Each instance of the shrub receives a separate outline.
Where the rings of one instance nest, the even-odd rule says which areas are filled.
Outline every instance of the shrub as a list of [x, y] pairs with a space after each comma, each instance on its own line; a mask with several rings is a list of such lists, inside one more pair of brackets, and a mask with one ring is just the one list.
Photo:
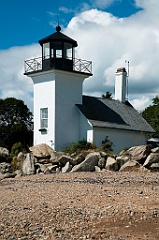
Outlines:
[[85, 150], [94, 149], [96, 148], [94, 144], [90, 143], [85, 140], [82, 140], [77, 143], [73, 143], [69, 145], [69, 146], [65, 148], [65, 153], [68, 153], [70, 155], [74, 154], [76, 155], [80, 153], [81, 151]]
[[114, 154], [113, 153], [113, 148], [112, 150], [113, 143], [108, 139], [108, 135], [107, 137], [106, 135], [105, 140], [102, 141], [102, 145], [99, 147], [99, 151], [101, 151], [105, 152], [110, 155]]
[[12, 169], [13, 171], [20, 170], [21, 170], [21, 166], [20, 161], [16, 158], [18, 157], [13, 157], [12, 161], [11, 162]]
[[16, 143], [12, 146], [10, 156], [12, 158], [17, 156], [19, 152], [24, 152], [22, 153], [27, 152], [27, 150], [23, 148], [23, 147], [21, 142], [17, 142], [19, 143]]

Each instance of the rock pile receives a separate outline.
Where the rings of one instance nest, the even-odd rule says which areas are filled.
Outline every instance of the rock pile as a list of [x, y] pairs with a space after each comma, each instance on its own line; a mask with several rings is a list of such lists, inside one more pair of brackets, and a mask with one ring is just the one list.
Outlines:
[[[92, 152], [82, 152], [75, 157], [68, 156], [62, 152], [55, 152], [52, 148], [45, 144], [40, 144], [30, 148], [30, 153], [25, 154], [21, 153], [18, 154], [17, 159], [19, 163], [21, 174], [19, 171], [13, 172], [11, 168], [11, 164], [4, 162], [0, 162], [0, 178], [16, 176], [18, 174], [24, 175], [41, 174], [51, 174], [59, 172], [65, 173], [70, 172], [76, 172], [83, 171], [87, 172], [98, 171], [135, 171], [159, 171], [159, 147], [154, 148], [150, 145], [135, 146], [127, 150], [122, 152], [118, 155], [109, 156], [104, 152], [100, 152], [96, 151]], [[8, 153], [1, 148], [0, 148], [2, 152]]]

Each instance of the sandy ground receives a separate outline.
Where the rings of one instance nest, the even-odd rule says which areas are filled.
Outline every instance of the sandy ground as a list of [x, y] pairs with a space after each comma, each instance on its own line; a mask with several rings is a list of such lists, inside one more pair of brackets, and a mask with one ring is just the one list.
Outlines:
[[41, 240], [46, 239], [50, 240], [93, 239], [104, 239], [123, 240], [127, 239], [154, 240], [159, 240], [159, 173], [133, 173], [129, 172], [125, 173], [101, 172], [95, 173], [75, 173], [44, 175], [36, 175], [4, 180], [0, 181], [0, 240], [7, 240], [14, 239], [19, 240], [36, 239]]

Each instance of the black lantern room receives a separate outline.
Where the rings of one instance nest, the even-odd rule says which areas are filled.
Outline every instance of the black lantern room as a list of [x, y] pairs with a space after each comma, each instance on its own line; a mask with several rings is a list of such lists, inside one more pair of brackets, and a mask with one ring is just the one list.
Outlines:
[[59, 26], [56, 27], [56, 32], [53, 34], [47, 37], [40, 40], [39, 41], [39, 42], [42, 47], [42, 70], [57, 69], [69, 71], [73, 71], [74, 50], [74, 48], [78, 46], [77, 42], [74, 40], [61, 33], [61, 27]]

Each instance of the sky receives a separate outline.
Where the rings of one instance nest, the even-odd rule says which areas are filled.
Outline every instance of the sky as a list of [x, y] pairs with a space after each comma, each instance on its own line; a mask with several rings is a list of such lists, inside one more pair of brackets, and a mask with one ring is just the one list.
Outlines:
[[115, 73], [118, 67], [125, 67], [128, 71], [128, 60], [129, 62], [128, 99], [131, 103], [138, 111], [142, 111], [152, 103], [152, 99], [158, 94], [159, 90], [158, 72], [159, 54], [159, 19], [158, 15], [159, 1], [153, 0], [57, 0], [6, 0], [4, 1], [0, 0], [0, 98], [13, 97], [23, 100], [33, 112], [33, 84], [32, 79], [24, 75], [24, 60], [42, 56], [41, 47], [37, 41], [55, 32], [55, 28], [58, 23], [58, 18], [63, 33], [77, 41], [79, 46], [76, 49], [76, 57], [82, 59], [92, 61], [93, 67], [93, 76], [85, 80], [83, 86], [83, 94], [100, 97], [108, 91], [114, 95]]

